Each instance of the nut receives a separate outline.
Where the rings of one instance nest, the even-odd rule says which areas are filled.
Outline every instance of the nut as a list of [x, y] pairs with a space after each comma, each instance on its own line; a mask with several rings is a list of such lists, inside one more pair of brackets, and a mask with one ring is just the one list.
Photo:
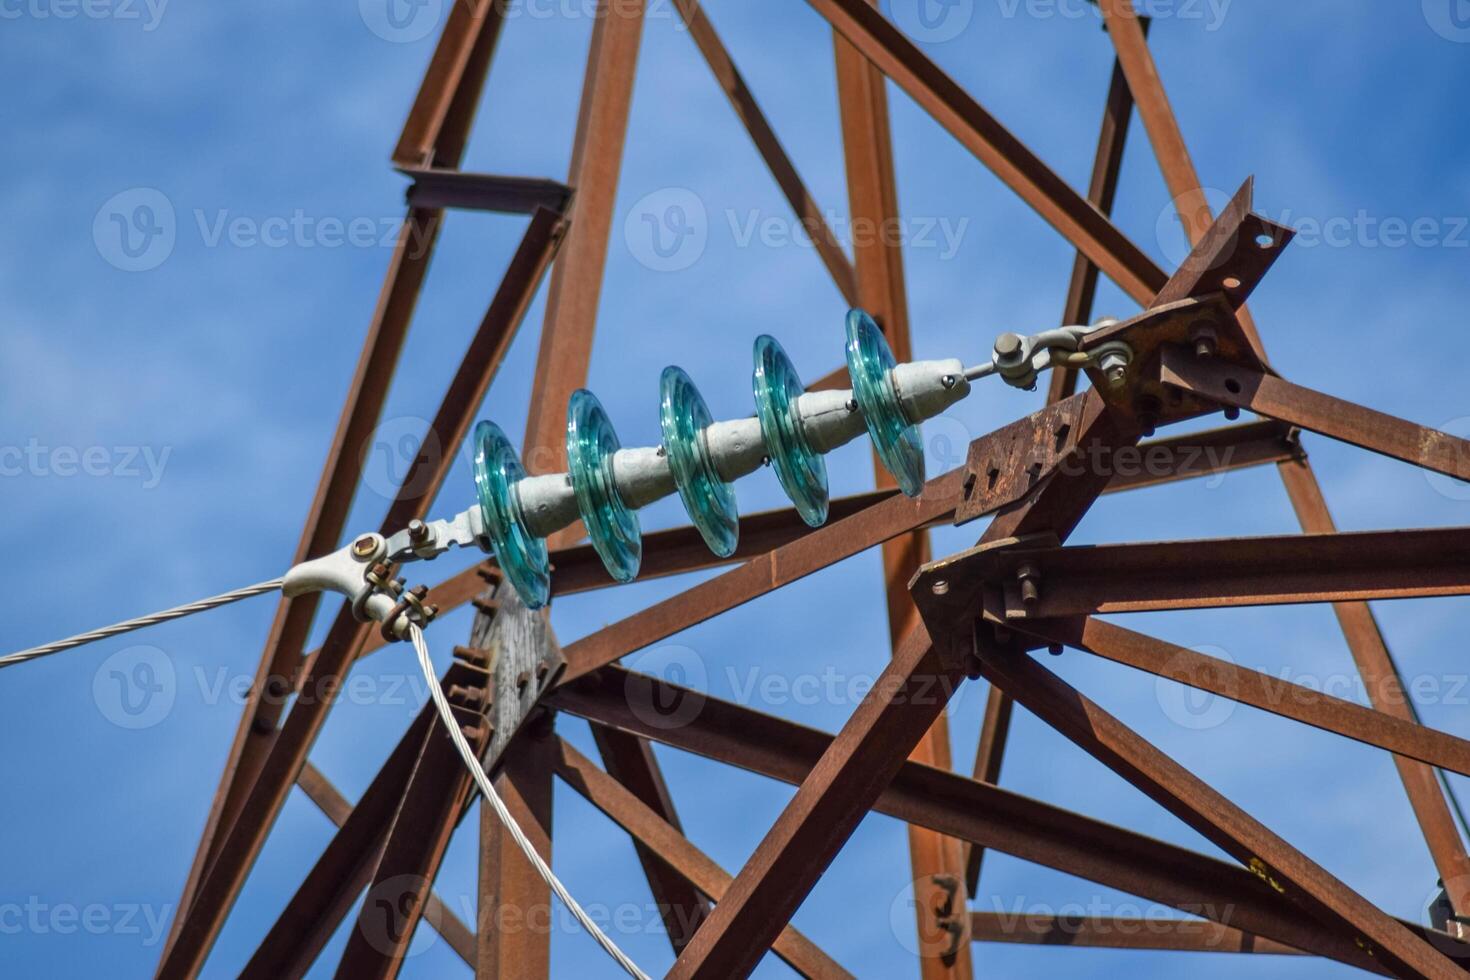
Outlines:
[[1216, 327], [1213, 321], [1206, 319], [1201, 319], [1191, 324], [1189, 334], [1190, 340], [1193, 345], [1196, 356], [1200, 358], [1209, 358], [1216, 355], [1218, 348], [1218, 335]]
[[1012, 332], [1006, 332], [997, 337], [994, 346], [994, 352], [1000, 359], [1007, 360], [1014, 358], [1020, 355], [1024, 347], [1023, 337]]
[[1130, 359], [1122, 350], [1110, 350], [1103, 354], [1098, 363], [1098, 367], [1110, 387], [1115, 389], [1120, 388], [1126, 383]]

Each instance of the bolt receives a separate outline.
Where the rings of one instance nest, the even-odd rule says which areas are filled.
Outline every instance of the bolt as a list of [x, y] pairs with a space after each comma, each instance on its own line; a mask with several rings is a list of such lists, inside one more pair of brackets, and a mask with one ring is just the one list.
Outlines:
[[475, 665], [484, 666], [488, 663], [487, 651], [482, 648], [456, 645], [453, 649], [454, 656], [459, 659]]
[[1017, 357], [1022, 353], [1024, 346], [1023, 338], [1019, 335], [1011, 332], [1007, 332], [1000, 335], [996, 340], [994, 346], [994, 353], [1002, 360], [1009, 360]]
[[1143, 435], [1148, 436], [1153, 435], [1156, 428], [1160, 406], [1159, 400], [1151, 395], [1143, 395], [1138, 398], [1134, 406], [1136, 420]]
[[426, 542], [430, 536], [430, 528], [425, 522], [419, 519], [412, 519], [408, 526], [408, 530], [410, 541], [416, 545], [420, 545]]
[[354, 557], [363, 560], [371, 558], [377, 550], [377, 541], [375, 535], [364, 535], [356, 540], [352, 547], [352, 553]]
[[952, 389], [959, 381], [955, 375], [947, 374], [940, 377], [940, 382], [942, 387], [947, 390]]
[[451, 684], [447, 692], [447, 697], [452, 703], [475, 710], [485, 701], [487, 690], [482, 687]]
[[1239, 418], [1240, 410], [1237, 406], [1226, 406], [1224, 409], [1224, 417], [1228, 420], [1233, 421]]
[[1022, 602], [1026, 605], [1033, 605], [1040, 601], [1039, 587], [1041, 576], [1039, 568], [1035, 565], [1028, 562], [1020, 566], [1017, 570], [1016, 576], [1020, 584], [1020, 591]]
[[1191, 326], [1189, 334], [1196, 356], [1202, 359], [1213, 357], [1218, 351], [1218, 336], [1216, 327], [1213, 321], [1206, 319], [1195, 321]]
[[530, 672], [526, 670], [522, 670], [517, 675], [515, 679], [516, 686], [521, 689], [525, 688], [529, 683], [531, 677]]
[[1110, 387], [1116, 389], [1121, 388], [1126, 382], [1129, 359], [1120, 351], [1109, 351], [1100, 358], [1098, 366]]
[[1048, 653], [1053, 656], [1060, 656], [1063, 652], [1063, 645], [1059, 643], [1053, 643], [1048, 645]]

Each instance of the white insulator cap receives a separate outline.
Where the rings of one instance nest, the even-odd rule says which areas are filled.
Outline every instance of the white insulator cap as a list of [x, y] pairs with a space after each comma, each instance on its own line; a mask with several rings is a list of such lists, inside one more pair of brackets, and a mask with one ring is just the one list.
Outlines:
[[866, 431], [862, 413], [857, 409], [851, 389], [806, 392], [799, 397], [797, 405], [806, 439], [813, 450], [824, 454], [853, 440]]
[[748, 417], [741, 419], [715, 422], [705, 430], [705, 439], [717, 472], [723, 481], [732, 482], [759, 469], [763, 464], [767, 454], [758, 417]]
[[957, 358], [899, 363], [893, 370], [893, 382], [905, 414], [915, 423], [939, 416], [945, 409], [963, 399], [970, 392], [970, 383], [964, 376], [964, 365]]
[[614, 453], [612, 461], [614, 477], [620, 496], [627, 507], [635, 510], [675, 492], [676, 484], [669, 462], [661, 447], [621, 448]]
[[569, 474], [565, 473], [552, 474], [526, 477], [515, 485], [514, 490], [518, 495], [520, 506], [528, 532], [537, 537], [546, 537], [579, 519], [579, 513]]

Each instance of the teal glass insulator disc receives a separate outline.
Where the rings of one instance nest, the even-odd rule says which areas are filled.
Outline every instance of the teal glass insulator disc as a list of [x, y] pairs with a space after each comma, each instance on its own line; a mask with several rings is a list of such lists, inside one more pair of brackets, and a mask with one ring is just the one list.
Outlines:
[[636, 576], [641, 562], [641, 529], [636, 513], [623, 503], [614, 478], [613, 455], [621, 446], [609, 419], [596, 396], [583, 388], [573, 392], [568, 408], [566, 444], [570, 475], [580, 514], [595, 550], [609, 573], [618, 582], [628, 582]]
[[502, 572], [529, 608], [539, 608], [547, 602], [549, 595], [549, 558], [545, 539], [533, 535], [527, 530], [520, 507], [517, 484], [527, 475], [514, 449], [501, 429], [490, 421], [479, 421], [473, 433], [473, 472], [483, 524]]
[[924, 455], [918, 427], [906, 416], [893, 381], [892, 371], [897, 363], [879, 327], [867, 313], [859, 309], [851, 309], [846, 318], [846, 359], [853, 392], [880, 460], [907, 496], [914, 497], [921, 493], [925, 479]]
[[828, 487], [825, 463], [822, 455], [811, 448], [801, 424], [797, 400], [805, 390], [794, 368], [779, 342], [769, 335], [761, 335], [755, 341], [753, 386], [758, 417], [769, 458], [783, 488], [805, 522], [814, 527], [824, 524], [828, 510]]
[[712, 552], [722, 558], [734, 554], [738, 540], [738, 515], [733, 487], [721, 478], [710, 454], [705, 432], [713, 421], [704, 399], [686, 372], [675, 365], [663, 369], [660, 381], [660, 419], [664, 448], [682, 502], [691, 520]]

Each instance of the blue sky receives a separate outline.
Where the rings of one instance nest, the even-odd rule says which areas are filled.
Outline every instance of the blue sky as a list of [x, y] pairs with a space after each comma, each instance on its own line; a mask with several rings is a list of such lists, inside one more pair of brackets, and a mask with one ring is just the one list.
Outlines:
[[[280, 574], [293, 551], [390, 253], [381, 243], [401, 214], [404, 182], [386, 163], [445, 14], [436, 0], [395, 30], [381, 1], [233, 6], [176, 0], [0, 0], [5, 140], [0, 146], [0, 313], [9, 372], [0, 392], [0, 465], [20, 574], [6, 647], [18, 648]], [[1224, 196], [1254, 173], [1258, 208], [1302, 232], [1252, 301], [1275, 365], [1291, 379], [1416, 420], [1470, 435], [1457, 342], [1464, 324], [1470, 205], [1462, 99], [1470, 71], [1470, 5], [1454, 0], [1388, 5], [1156, 2], [1152, 45], [1204, 183]], [[10, 976], [146, 975], [155, 962], [240, 710], [237, 683], [252, 674], [275, 603], [261, 599], [5, 672], [0, 699], [8, 739], [0, 960]], [[842, 300], [811, 249], [792, 239], [784, 201], [666, 0], [659, 0], [646, 23], [590, 379], [627, 445], [655, 443], [658, 371], [677, 362], [697, 380], [718, 418], [749, 413], [749, 349], [757, 333], [776, 334], [809, 379], [840, 362]], [[1149, 677], [1071, 653], [1048, 664], [1383, 908], [1419, 920], [1436, 877], [1387, 755], [1244, 707], [1193, 706]], [[919, 356], [983, 357], [996, 333], [1055, 324], [1072, 251], [903, 94], [890, 89], [911, 318]], [[1085, 185], [1112, 56], [1094, 13], [1078, 0], [961, 0], [922, 19], [914, 0], [884, 2], [927, 52], [1076, 187]], [[877, 555], [864, 555], [672, 639], [712, 693], [834, 731], [854, 708], [850, 698], [782, 694], [804, 676], [873, 677], [888, 657]], [[454, 213], [442, 235], [348, 530], [376, 527], [391, 492], [395, 447], [430, 415], [522, 231], [524, 218]], [[564, 177], [591, 22], [581, 0], [526, 0], [503, 37], [464, 166], [468, 170]], [[798, 0], [710, 1], [707, 9], [820, 205], [839, 217], [847, 210], [828, 27]], [[913, 976], [903, 827], [878, 816], [865, 821], [794, 920], [841, 963], [864, 977]], [[1127, 625], [1362, 700], [1330, 610], [1316, 607], [1132, 616]], [[1105, 499], [1080, 527], [1078, 542], [1295, 532], [1296, 526], [1275, 474], [1267, 470]], [[1018, 711], [1002, 785], [1172, 841], [1210, 851], [1192, 832], [1029, 715]], [[571, 793], [558, 791], [555, 867], [584, 904], [634, 911], [617, 940], [651, 973], [671, 962], [627, 837]], [[1470, 494], [1399, 464], [1308, 436], [1307, 446], [1345, 530], [1470, 522]], [[337, 707], [312, 759], [355, 800], [422, 699], [409, 650], [395, 647], [360, 665], [359, 695]], [[791, 796], [788, 788], [671, 751], [659, 751], [689, 836], [733, 873]], [[990, 975], [1331, 977], [1347, 969], [1308, 960], [978, 946], [976, 959]], [[1460, 599], [1382, 604], [1375, 610], [1406, 673], [1422, 682], [1427, 723], [1469, 737]], [[233, 976], [331, 834], [327, 819], [294, 794], [208, 964], [207, 976]], [[974, 905], [991, 910], [1165, 913], [1080, 880], [995, 855]], [[1166, 266], [1182, 255], [1164, 186], [1135, 124], [1118, 199], [1118, 224]], [[932, 471], [959, 463], [959, 444], [1037, 407], [1041, 397], [990, 383], [925, 430]], [[691, 584], [697, 575], [562, 600], [553, 621], [566, 642]], [[511, 432], [522, 432], [542, 295], [481, 410]], [[668, 200], [686, 203], [702, 245], [660, 268], [641, 217]], [[475, 890], [475, 835], [459, 834], [437, 883], [442, 897], [470, 918]], [[611, 976], [611, 965], [583, 933], [557, 930], [555, 976]], [[986, 689], [975, 681], [952, 704], [955, 758], [969, 766]], [[834, 495], [871, 487], [870, 454], [858, 443], [828, 459]], [[468, 975], [444, 943], [423, 936], [405, 976]], [[172, 212], [172, 245], [128, 254], [112, 215], [166, 229]], [[786, 505], [769, 472], [738, 484], [744, 512]], [[440, 663], [470, 625], [461, 610], [429, 632]], [[472, 486], [462, 457], [435, 512], [463, 509]], [[971, 544], [975, 525], [934, 533], [939, 555]], [[646, 510], [645, 530], [684, 522], [676, 502]], [[157, 697], [124, 703], [118, 676], [147, 681]], [[1125, 315], [1136, 307], [1108, 285], [1097, 312]], [[473, 560], [455, 554], [422, 571], [432, 583]], [[585, 725], [563, 718], [558, 730], [589, 752]], [[346, 938], [340, 933], [316, 968], [327, 976]], [[759, 976], [790, 975], [769, 958]]]

